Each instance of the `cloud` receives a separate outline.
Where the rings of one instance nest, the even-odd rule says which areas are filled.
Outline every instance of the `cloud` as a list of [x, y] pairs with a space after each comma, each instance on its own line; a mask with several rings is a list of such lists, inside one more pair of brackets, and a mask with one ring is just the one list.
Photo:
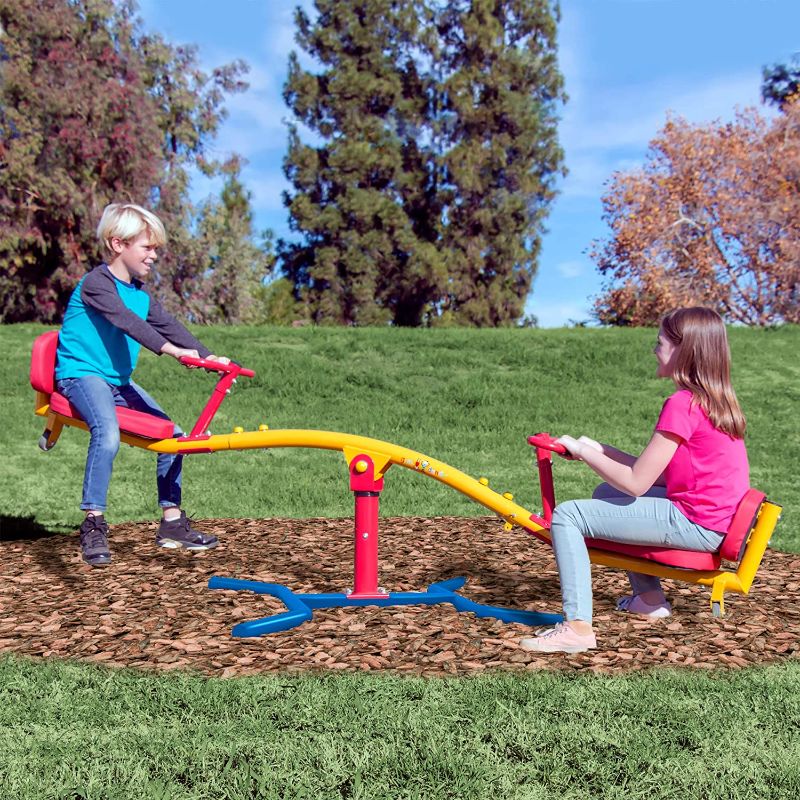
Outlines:
[[609, 180], [614, 172], [634, 170], [644, 165], [648, 144], [663, 127], [669, 115], [680, 116], [695, 124], [709, 123], [718, 119], [731, 120], [737, 109], [758, 104], [759, 90], [758, 76], [734, 74], [712, 78], [703, 84], [690, 86], [661, 81], [633, 84], [603, 92], [590, 98], [584, 94], [585, 102], [573, 106], [564, 114], [561, 133], [569, 174], [560, 186], [564, 198], [600, 197], [604, 183]]
[[586, 271], [586, 266], [583, 261], [575, 260], [563, 261], [556, 266], [556, 271], [563, 277], [569, 279], [573, 279], [584, 275]]

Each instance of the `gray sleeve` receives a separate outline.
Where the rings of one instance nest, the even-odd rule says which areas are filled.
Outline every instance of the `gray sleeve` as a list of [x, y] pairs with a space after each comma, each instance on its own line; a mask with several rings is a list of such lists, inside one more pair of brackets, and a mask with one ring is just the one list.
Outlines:
[[168, 313], [151, 294], [147, 323], [164, 337], [169, 342], [178, 347], [197, 350], [202, 359], [211, 354], [210, 350], [206, 347], [187, 330], [185, 326]]
[[102, 269], [98, 268], [88, 274], [84, 280], [81, 289], [81, 299], [86, 305], [99, 313], [116, 327], [154, 353], [159, 354], [162, 347], [167, 340], [161, 333], [126, 307], [116, 290], [112, 277]]

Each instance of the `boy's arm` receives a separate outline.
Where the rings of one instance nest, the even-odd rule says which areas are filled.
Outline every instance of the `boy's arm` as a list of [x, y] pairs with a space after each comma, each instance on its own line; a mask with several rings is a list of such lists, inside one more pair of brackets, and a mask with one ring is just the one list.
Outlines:
[[117, 291], [112, 277], [103, 270], [95, 269], [87, 275], [81, 287], [81, 300], [89, 307], [100, 313], [113, 325], [154, 353], [159, 354], [167, 339], [150, 325], [125, 306]]
[[207, 358], [212, 352], [190, 333], [177, 319], [167, 312], [151, 294], [150, 299], [150, 305], [146, 322], [170, 343], [182, 349], [196, 350], [201, 358]]

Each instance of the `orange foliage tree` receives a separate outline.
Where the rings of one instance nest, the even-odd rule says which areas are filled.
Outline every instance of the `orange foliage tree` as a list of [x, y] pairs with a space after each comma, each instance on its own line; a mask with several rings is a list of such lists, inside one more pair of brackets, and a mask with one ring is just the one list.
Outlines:
[[612, 230], [612, 237], [594, 244], [591, 254], [607, 281], [602, 295], [595, 301], [595, 314], [602, 323], [616, 325], [656, 325], [662, 315], [676, 306], [700, 304], [715, 308], [729, 321], [761, 326], [785, 322], [800, 323], [800, 102], [797, 98], [783, 106], [783, 113], [770, 121], [753, 109], [737, 112], [734, 122], [694, 126], [680, 118], [670, 118], [651, 144], [643, 169], [614, 174], [603, 200], [604, 218]]

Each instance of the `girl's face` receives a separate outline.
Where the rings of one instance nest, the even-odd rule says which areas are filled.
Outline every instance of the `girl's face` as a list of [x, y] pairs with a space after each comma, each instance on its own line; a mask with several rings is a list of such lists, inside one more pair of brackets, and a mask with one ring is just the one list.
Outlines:
[[657, 377], [668, 378], [672, 376], [674, 369], [674, 362], [678, 349], [666, 336], [661, 328], [659, 331], [657, 343], [653, 351], [657, 359]]

